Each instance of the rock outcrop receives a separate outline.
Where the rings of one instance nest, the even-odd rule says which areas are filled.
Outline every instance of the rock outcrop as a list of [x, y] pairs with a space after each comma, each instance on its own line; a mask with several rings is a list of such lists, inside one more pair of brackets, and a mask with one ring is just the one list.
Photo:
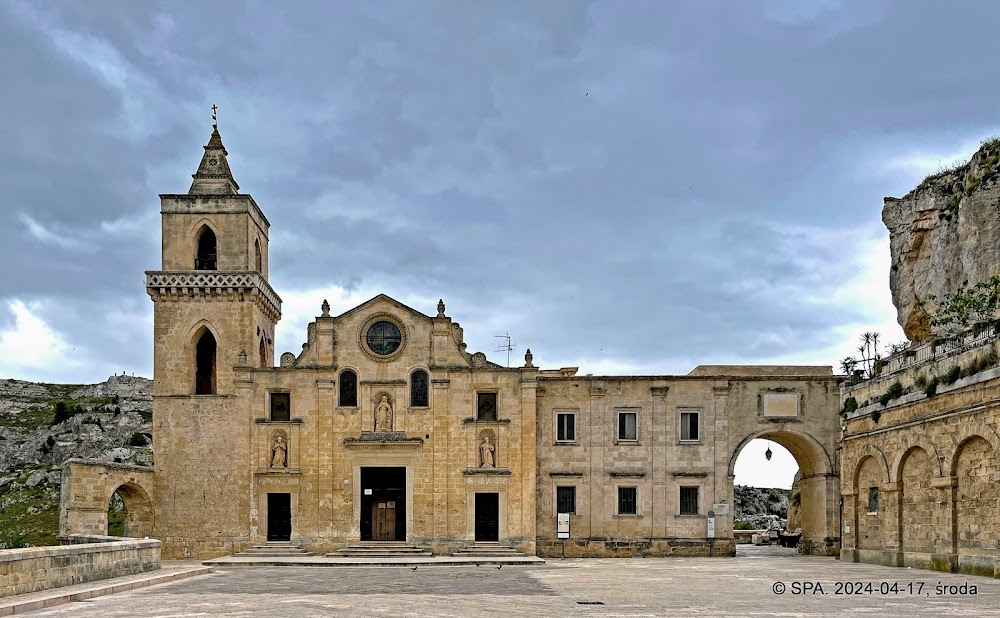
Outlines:
[[899, 323], [910, 341], [921, 341], [931, 336], [929, 298], [934, 297], [940, 299], [964, 287], [988, 280], [993, 274], [1000, 274], [1000, 138], [986, 141], [967, 164], [928, 177], [919, 186], [902, 198], [885, 197], [882, 218], [889, 231], [891, 256], [890, 287]]
[[[151, 465], [153, 456], [151, 441], [152, 417], [152, 381], [145, 378], [120, 375], [96, 385], [71, 385], [43, 384], [14, 380], [0, 380], [0, 548], [54, 544], [57, 531], [61, 463], [70, 458], [83, 458]], [[64, 404], [62, 417], [56, 419], [56, 401]]]
[[763, 488], [735, 485], [734, 490], [735, 507], [734, 512], [734, 525], [741, 522], [746, 522], [745, 529], [766, 529], [777, 528], [784, 529], [786, 522], [785, 518], [789, 505], [789, 490], [777, 488]]

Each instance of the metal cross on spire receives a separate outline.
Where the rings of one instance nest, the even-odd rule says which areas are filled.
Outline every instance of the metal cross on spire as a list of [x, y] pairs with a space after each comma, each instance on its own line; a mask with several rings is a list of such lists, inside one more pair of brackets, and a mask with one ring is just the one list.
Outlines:
[[213, 126], [215, 128], [217, 128], [217, 105], [213, 104], [211, 108], [212, 110], [212, 114]]

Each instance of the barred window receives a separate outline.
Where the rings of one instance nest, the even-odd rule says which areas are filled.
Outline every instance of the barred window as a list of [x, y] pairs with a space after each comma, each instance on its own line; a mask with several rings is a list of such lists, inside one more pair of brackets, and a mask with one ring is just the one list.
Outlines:
[[562, 442], [576, 442], [575, 427], [575, 413], [557, 413], [557, 441]]
[[290, 393], [270, 393], [270, 421], [290, 421]]
[[681, 515], [698, 515], [699, 511], [698, 507], [699, 487], [680, 487], [680, 509], [679, 511]]
[[558, 486], [556, 490], [557, 513], [565, 513], [576, 514], [576, 499], [575, 486]]
[[357, 374], [352, 370], [345, 370], [340, 373], [339, 396], [339, 405], [343, 407], [357, 407], [358, 403], [357, 394]]
[[868, 506], [868, 512], [878, 512], [879, 492], [878, 487], [869, 487]]
[[418, 370], [411, 373], [410, 380], [410, 405], [417, 407], [425, 407], [429, 405], [428, 388], [428, 375], [426, 371]]
[[620, 515], [637, 515], [637, 487], [618, 487], [618, 509], [617, 513]]

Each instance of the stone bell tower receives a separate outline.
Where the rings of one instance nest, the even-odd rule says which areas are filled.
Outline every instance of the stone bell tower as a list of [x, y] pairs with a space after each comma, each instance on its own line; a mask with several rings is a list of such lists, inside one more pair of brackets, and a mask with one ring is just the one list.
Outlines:
[[280, 317], [280, 300], [268, 283], [268, 220], [250, 195], [240, 194], [216, 123], [213, 130], [187, 194], [161, 194], [162, 270], [146, 272], [146, 289], [154, 304], [154, 411], [153, 415], [155, 515], [154, 534], [164, 542], [163, 557], [183, 558], [226, 553], [233, 538], [246, 534], [248, 506], [240, 502], [250, 492], [245, 473], [253, 415], [243, 381], [237, 382], [235, 367], [241, 367], [241, 375], [251, 375], [251, 368], [273, 367], [274, 328]]
[[154, 303], [154, 386], [156, 395], [224, 395], [233, 393], [233, 366], [273, 366], [274, 327], [280, 317], [280, 299], [268, 284], [268, 221], [251, 196], [239, 193], [239, 187], [232, 175], [217, 124], [214, 128], [187, 194], [161, 194], [162, 271], [147, 271], [147, 290]]

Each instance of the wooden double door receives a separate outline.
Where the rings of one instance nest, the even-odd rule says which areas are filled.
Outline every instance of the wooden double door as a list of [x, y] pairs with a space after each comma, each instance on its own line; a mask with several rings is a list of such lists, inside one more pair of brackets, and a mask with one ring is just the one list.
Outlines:
[[406, 541], [406, 467], [362, 467], [361, 472], [361, 493], [360, 497], [361, 507], [360, 535], [362, 541]]

